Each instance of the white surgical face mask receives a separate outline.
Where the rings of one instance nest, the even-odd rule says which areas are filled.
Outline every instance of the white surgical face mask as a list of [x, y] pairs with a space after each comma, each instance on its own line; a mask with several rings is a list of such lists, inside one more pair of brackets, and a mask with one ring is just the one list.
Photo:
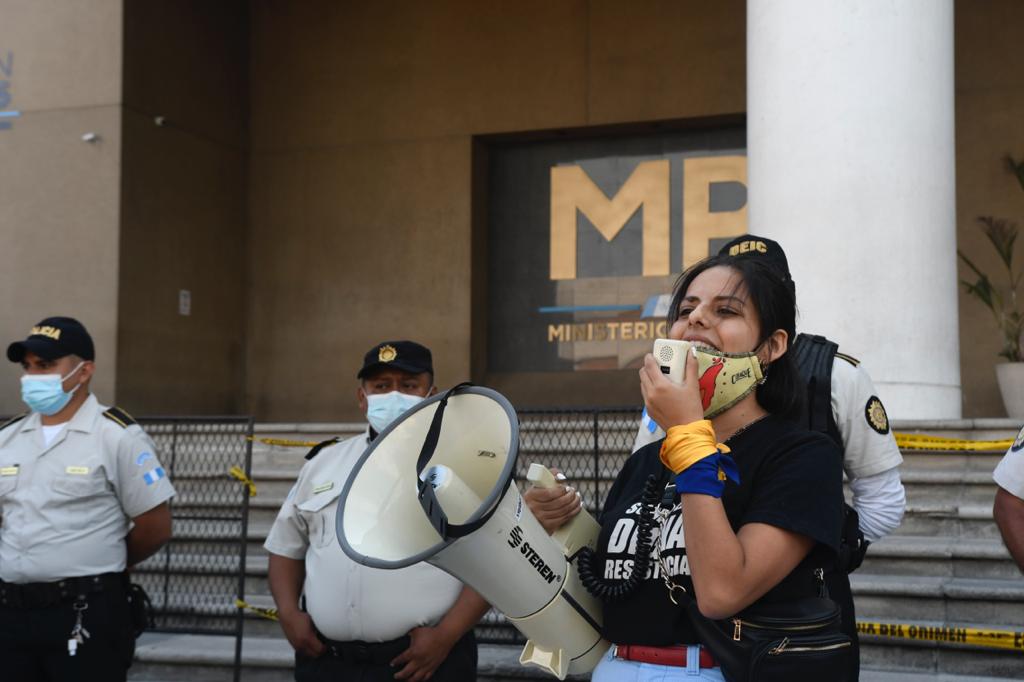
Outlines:
[[385, 394], [367, 394], [367, 418], [370, 424], [377, 433], [381, 432], [396, 419], [425, 398], [420, 396], [407, 394], [397, 391], [393, 391]]
[[61, 411], [68, 403], [81, 384], [75, 387], [69, 393], [64, 391], [62, 385], [65, 380], [73, 375], [84, 365], [84, 360], [63, 378], [58, 374], [32, 375], [25, 375], [21, 377], [23, 402], [32, 410], [46, 416], [51, 416]]

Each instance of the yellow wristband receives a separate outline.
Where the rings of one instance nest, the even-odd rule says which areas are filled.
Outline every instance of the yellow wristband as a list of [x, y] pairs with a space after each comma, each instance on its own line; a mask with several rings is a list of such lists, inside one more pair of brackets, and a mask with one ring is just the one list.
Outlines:
[[660, 459], [665, 466], [677, 474], [681, 473], [698, 461], [718, 452], [729, 453], [730, 449], [723, 444], [716, 443], [716, 436], [710, 420], [699, 420], [689, 424], [676, 426], [669, 428], [660, 451]]

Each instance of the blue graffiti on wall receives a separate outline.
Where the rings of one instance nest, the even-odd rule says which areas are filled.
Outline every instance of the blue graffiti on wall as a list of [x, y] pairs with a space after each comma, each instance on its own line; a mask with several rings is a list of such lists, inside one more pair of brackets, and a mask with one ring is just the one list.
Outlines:
[[13, 119], [20, 117], [20, 111], [9, 108], [13, 98], [11, 91], [11, 79], [13, 75], [13, 52], [8, 51], [5, 56], [0, 56], [0, 130], [10, 129], [13, 124]]

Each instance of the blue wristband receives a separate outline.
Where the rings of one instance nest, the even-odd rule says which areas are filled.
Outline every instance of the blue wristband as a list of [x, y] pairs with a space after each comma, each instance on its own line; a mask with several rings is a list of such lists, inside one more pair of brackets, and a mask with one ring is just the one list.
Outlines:
[[675, 485], [677, 492], [683, 494], [705, 494], [721, 499], [725, 485], [725, 478], [730, 480], [739, 485], [739, 472], [734, 460], [729, 456], [720, 452], [715, 453], [698, 461], [676, 476]]

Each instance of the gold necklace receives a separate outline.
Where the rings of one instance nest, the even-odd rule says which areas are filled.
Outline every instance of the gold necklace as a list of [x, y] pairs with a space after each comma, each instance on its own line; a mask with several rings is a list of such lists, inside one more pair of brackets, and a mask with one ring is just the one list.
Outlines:
[[770, 413], [766, 413], [755, 418], [742, 426], [725, 439], [724, 443], [727, 443], [741, 434], [755, 424], [767, 417]]

